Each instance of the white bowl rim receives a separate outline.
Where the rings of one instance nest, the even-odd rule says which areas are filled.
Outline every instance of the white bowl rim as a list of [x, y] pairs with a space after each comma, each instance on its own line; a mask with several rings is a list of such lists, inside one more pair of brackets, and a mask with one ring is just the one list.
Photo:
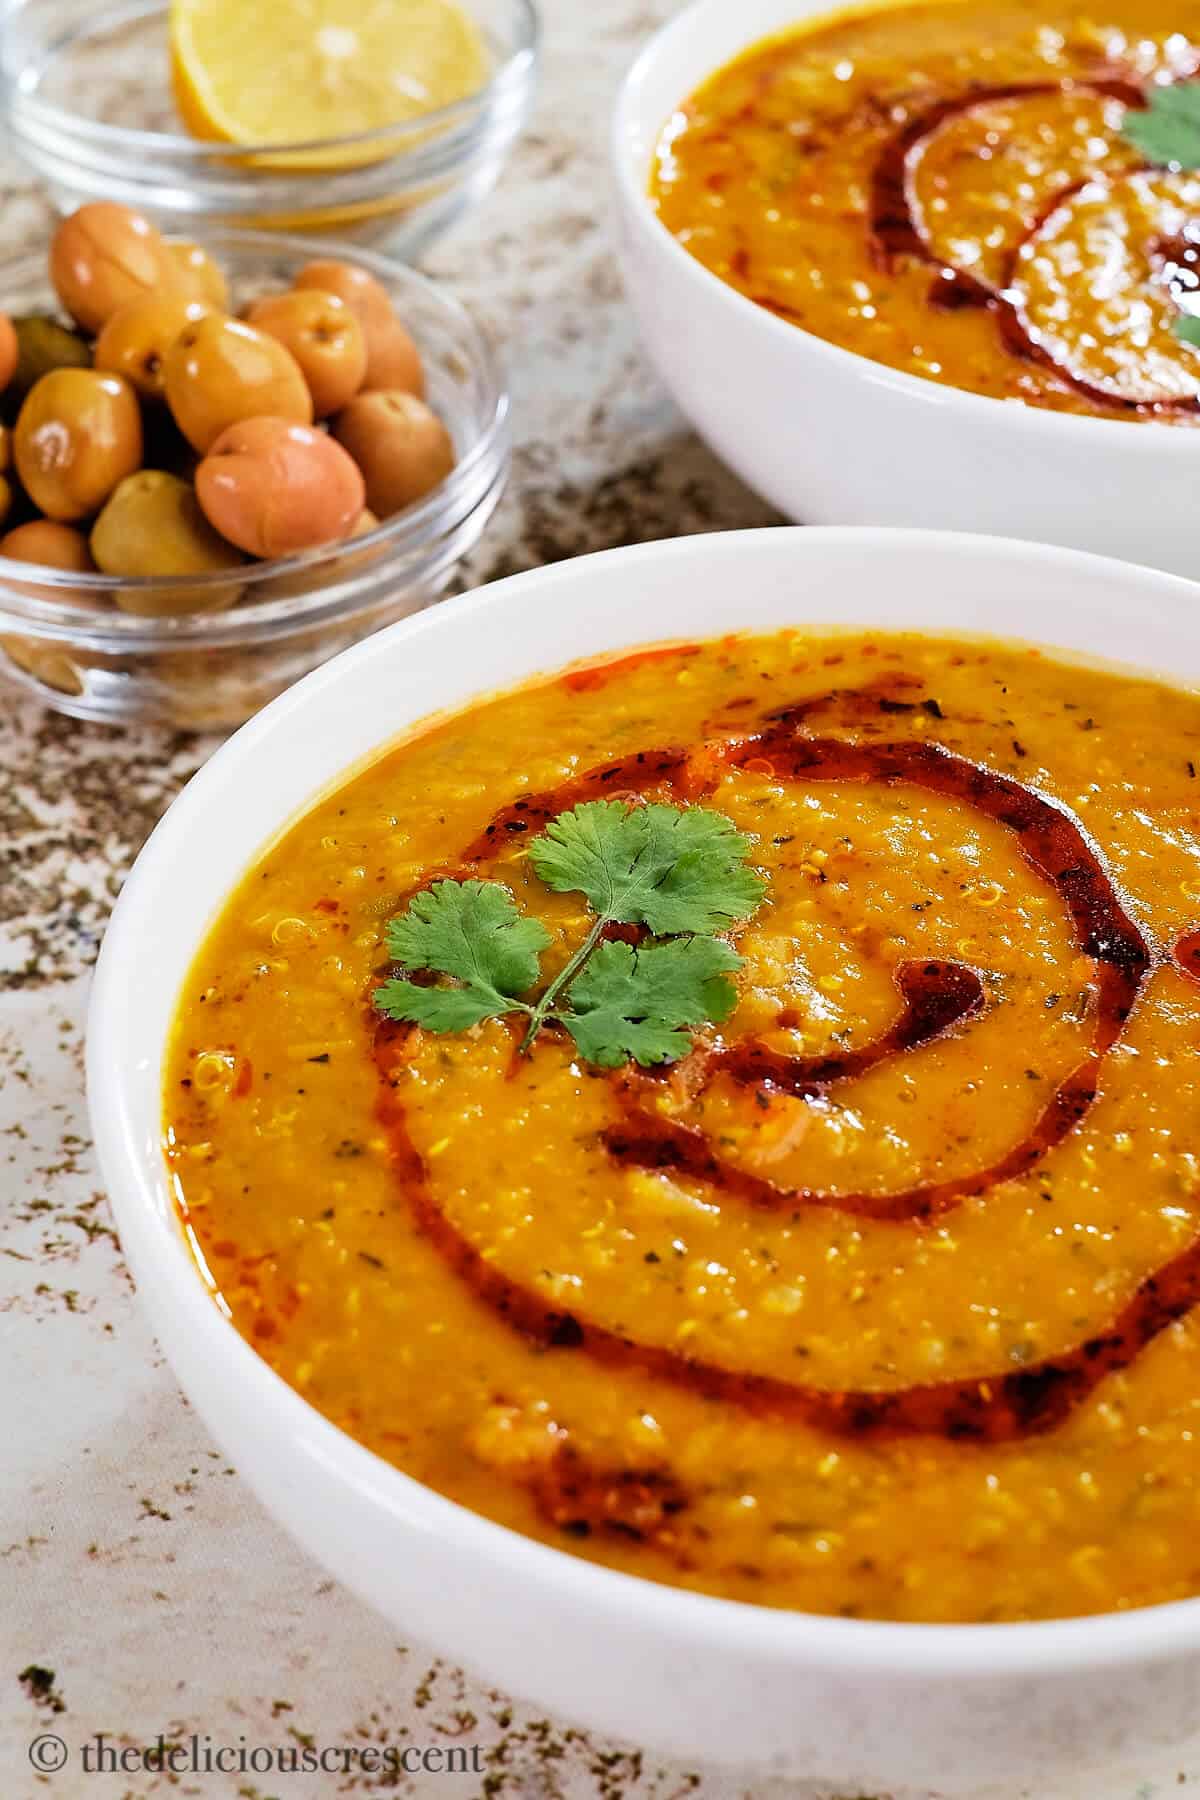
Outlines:
[[[658, 29], [638, 53], [621, 84], [611, 122], [610, 153], [619, 193], [628, 215], [656, 244], [656, 252], [672, 259], [681, 279], [699, 280], [708, 290], [708, 299], [729, 309], [745, 323], [749, 314], [782, 346], [801, 340], [807, 352], [842, 367], [847, 375], [867, 380], [911, 399], [991, 420], [996, 429], [1057, 434], [1065, 439], [1088, 437], [1095, 443], [1096, 428], [1125, 433], [1130, 454], [1196, 454], [1200, 428], [1153, 419], [1126, 419], [1070, 413], [978, 393], [906, 372], [846, 348], [775, 315], [729, 285], [686, 250], [660, 220], [651, 203], [642, 156], [637, 114], [640, 92], [659, 58], [694, 30], [699, 16], [721, 7], [726, 0], [692, 0], [688, 6]], [[868, 0], [847, 8], [829, 4], [828, 11], [795, 21], [798, 26], [818, 25], [823, 17], [835, 18], [880, 10]], [[750, 33], [742, 46], [726, 63], [758, 44], [784, 33]], [[666, 122], [664, 118], [654, 129], [655, 138]]]
[[[777, 1663], [819, 1661], [826, 1675], [876, 1673], [962, 1682], [1104, 1669], [1169, 1659], [1200, 1646], [1200, 1597], [1081, 1617], [1010, 1623], [934, 1624], [839, 1618], [728, 1600], [623, 1573], [513, 1531], [436, 1492], [377, 1456], [332, 1424], [274, 1372], [216, 1306], [176, 1218], [155, 1217], [159, 1146], [141, 1144], [129, 1105], [130, 1069], [114, 1055], [131, 971], [137, 967], [144, 926], [142, 894], [153, 866], [172, 863], [211, 809], [233, 767], [252, 763], [257, 742], [296, 716], [327, 686], [347, 681], [384, 646], [416, 648], [427, 633], [460, 628], [517, 584], [524, 589], [569, 582], [573, 570], [607, 560], [623, 575], [710, 552], [735, 556], [740, 545], [802, 538], [884, 553], [903, 544], [931, 552], [963, 550], [1009, 560], [1021, 570], [1093, 567], [1098, 577], [1119, 570], [1130, 588], [1195, 608], [1197, 585], [1181, 577], [1083, 552], [1019, 540], [927, 529], [782, 526], [690, 536], [607, 550], [517, 573], [399, 622], [342, 653], [280, 695], [222, 745], [188, 784], [156, 827], [125, 883], [108, 926], [94, 978], [87, 1028], [87, 1088], [94, 1135], [119, 1229], [160, 1260], [158, 1274], [167, 1291], [156, 1295], [211, 1357], [226, 1363], [240, 1413], [271, 1414], [313, 1463], [338, 1469], [340, 1479], [413, 1531], [417, 1527], [483, 1561], [500, 1560], [534, 1588], [554, 1589], [585, 1612], [624, 1616], [681, 1644], [696, 1643]], [[137, 1067], [159, 1082], [162, 1062], [157, 1054]]]

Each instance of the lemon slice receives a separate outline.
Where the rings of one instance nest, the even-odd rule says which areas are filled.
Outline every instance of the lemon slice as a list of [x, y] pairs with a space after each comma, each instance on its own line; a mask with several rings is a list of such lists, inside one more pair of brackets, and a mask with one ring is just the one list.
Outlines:
[[[488, 55], [477, 25], [453, 0], [255, 0], [171, 0], [170, 37], [176, 101], [187, 129], [202, 139], [260, 146], [333, 139], [407, 123], [476, 92], [488, 77]], [[344, 166], [345, 154], [310, 152], [303, 157], [307, 168]]]

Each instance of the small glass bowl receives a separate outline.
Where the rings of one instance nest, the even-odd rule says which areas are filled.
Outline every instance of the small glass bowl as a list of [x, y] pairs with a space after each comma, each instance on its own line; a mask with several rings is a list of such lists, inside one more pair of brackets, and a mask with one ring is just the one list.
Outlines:
[[131, 0], [100, 8], [91, 0], [0, 0], [0, 106], [15, 152], [36, 171], [63, 212], [95, 198], [116, 201], [144, 210], [184, 237], [213, 224], [306, 231], [379, 247], [410, 260], [492, 188], [530, 107], [536, 80], [539, 21], [535, 0], [461, 0], [484, 35], [492, 76], [476, 94], [412, 121], [352, 137], [267, 145], [208, 143], [182, 133], [172, 93], [166, 0]]
[[[307, 238], [233, 230], [206, 232], [200, 239], [229, 277], [234, 308], [265, 291], [287, 287], [303, 264], [332, 252], [367, 269], [383, 283], [423, 354], [430, 403], [451, 431], [459, 461], [449, 477], [424, 499], [363, 536], [301, 556], [249, 564], [235, 573], [243, 594], [228, 611], [188, 612], [231, 584], [228, 571], [191, 577], [137, 578], [76, 574], [0, 558], [0, 671], [63, 714], [111, 723], [147, 721], [185, 729], [232, 728], [309, 671], [351, 643], [444, 595], [460, 558], [476, 544], [500, 497], [511, 461], [508, 403], [496, 354], [480, 328], [456, 300], [414, 271], [369, 252]], [[0, 264], [0, 308], [15, 313], [55, 310], [45, 249]], [[177, 613], [155, 618], [117, 608], [114, 595], [132, 589], [171, 593]]]

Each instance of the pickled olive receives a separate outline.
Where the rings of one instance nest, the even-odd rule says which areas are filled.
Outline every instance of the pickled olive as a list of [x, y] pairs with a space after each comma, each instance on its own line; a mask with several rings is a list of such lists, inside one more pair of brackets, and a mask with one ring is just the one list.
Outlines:
[[264, 417], [240, 421], [221, 435], [196, 471], [196, 493], [207, 519], [225, 537], [255, 557], [270, 558], [290, 555], [347, 537], [365, 506], [362, 474], [345, 451], [325, 433], [279, 418]]
[[59, 369], [41, 377], [25, 399], [15, 426], [13, 448], [17, 473], [31, 500], [48, 518], [65, 522], [85, 518], [99, 510], [117, 484], [141, 465], [143, 442], [139, 406], [131, 386], [120, 376], [85, 369]]
[[360, 389], [368, 367], [365, 336], [356, 314], [336, 296], [312, 289], [294, 291], [257, 300], [246, 313], [246, 320], [279, 341], [292, 353], [309, 387], [315, 416], [319, 418], [342, 408]]
[[363, 472], [367, 506], [383, 519], [422, 498], [448, 476], [456, 464], [452, 438], [443, 423], [422, 400], [407, 392], [385, 391], [359, 394], [337, 417], [333, 433]]
[[13, 508], [15, 496], [11, 482], [6, 476], [0, 474], [0, 527], [6, 522]]
[[[39, 519], [18, 527], [0, 538], [0, 557], [76, 573], [95, 573], [95, 566], [83, 534], [70, 526]], [[4, 637], [0, 644], [13, 664], [56, 692], [74, 695], [82, 693], [85, 685], [70, 652], [32, 638]], [[0, 560], [0, 585], [22, 594], [69, 603], [97, 612], [106, 611], [107, 601], [85, 589], [41, 586], [9, 579]]]
[[122, 304], [142, 293], [167, 290], [175, 285], [179, 274], [164, 239], [145, 216], [114, 202], [99, 201], [87, 204], [61, 222], [52, 239], [50, 251], [50, 276], [61, 303], [83, 329], [96, 334]]
[[6, 389], [11, 381], [16, 370], [19, 353], [19, 348], [15, 328], [12, 320], [6, 313], [0, 313], [0, 391]]
[[425, 387], [420, 355], [408, 332], [397, 318], [388, 291], [372, 274], [356, 265], [324, 259], [307, 265], [296, 277], [293, 286], [299, 290], [317, 289], [341, 299], [357, 316], [367, 342], [367, 367], [362, 386], [366, 389], [403, 389], [423, 396]]
[[8, 428], [0, 423], [0, 472], [5, 472], [10, 468], [12, 457], [12, 445], [11, 434]]
[[335, 557], [322, 559], [313, 567], [303, 567], [292, 573], [268, 578], [254, 585], [254, 597], [259, 600], [294, 598], [326, 587], [345, 578], [383, 555], [386, 545], [377, 545], [356, 550], [351, 547], [355, 539], [365, 536], [377, 529], [381, 522], [365, 507], [346, 538], [346, 549]]
[[17, 344], [17, 364], [3, 398], [22, 400], [42, 376], [58, 368], [90, 368], [91, 355], [87, 344], [79, 334], [63, 326], [55, 319], [40, 314], [15, 318], [12, 322]]
[[273, 416], [307, 425], [312, 423], [312, 400], [296, 358], [278, 341], [251, 324], [213, 313], [186, 327], [168, 351], [165, 363], [165, 391], [168, 405], [181, 431], [203, 455], [229, 426], [248, 417]]
[[[91, 534], [91, 551], [99, 568], [108, 574], [140, 577], [196, 575], [241, 567], [242, 557], [207, 523], [191, 485], [166, 471], [142, 469], [121, 482], [96, 521]], [[241, 590], [241, 583], [227, 583], [200, 590], [167, 587], [118, 590], [116, 603], [125, 611], [150, 616], [221, 610], [233, 604]]]
[[229, 309], [229, 293], [228, 284], [223, 272], [206, 250], [196, 243], [188, 241], [168, 241], [167, 249], [176, 271], [176, 279], [181, 291], [189, 298], [197, 300], [214, 310], [223, 312]]
[[186, 326], [206, 316], [212, 308], [184, 294], [169, 292], [158, 294], [147, 293], [125, 303], [108, 319], [94, 346], [94, 367], [124, 376], [145, 399], [162, 399], [165, 389], [164, 365], [167, 351]]
[[[10, 531], [0, 541], [0, 558], [7, 558], [75, 573], [96, 573], [96, 567], [84, 534], [71, 526], [43, 519], [29, 522]], [[25, 593], [82, 602], [101, 601], [86, 590], [60, 587], [52, 589], [6, 580], [6, 585]]]

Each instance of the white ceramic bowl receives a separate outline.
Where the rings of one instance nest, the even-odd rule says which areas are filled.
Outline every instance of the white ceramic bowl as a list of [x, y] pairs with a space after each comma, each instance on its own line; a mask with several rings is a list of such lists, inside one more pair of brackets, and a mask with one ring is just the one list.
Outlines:
[[762, 37], [838, 9], [829, 0], [698, 0], [651, 40], [626, 79], [615, 111], [613, 146], [620, 261], [647, 349], [683, 411], [724, 460], [786, 515], [803, 522], [934, 527], [1017, 536], [1082, 548], [1200, 578], [1200, 542], [1194, 527], [1196, 486], [1200, 476], [1200, 429], [1067, 415], [977, 396], [891, 369], [826, 342], [776, 317], [722, 282], [679, 245], [659, 221], [647, 197], [654, 145], [673, 112], [705, 78]]
[[392, 1621], [507, 1688], [583, 1723], [684, 1758], [828, 1779], [848, 1793], [909, 1786], [957, 1796], [988, 1782], [1018, 1785], [1096, 1764], [1135, 1761], [1196, 1731], [1200, 1684], [1200, 1599], [1123, 1615], [1057, 1623], [952, 1627], [860, 1622], [774, 1611], [684, 1592], [616, 1573], [513, 1534], [422, 1487], [343, 1435], [270, 1371], [217, 1308], [198, 1273], [174, 1210], [160, 1143], [163, 1048], [185, 972], [225, 895], [266, 841], [350, 767], [418, 718], [578, 657], [657, 640], [808, 623], [992, 631], [1115, 658], [1200, 683], [1200, 639], [1193, 627], [1194, 588], [1162, 575], [1055, 549], [945, 534], [782, 529], [671, 541], [584, 558], [518, 576], [410, 619], [351, 649], [279, 698], [227, 743], [185, 789], [145, 848], [121, 895], [100, 957], [90, 1019], [88, 1074], [96, 1141], [125, 1251], [167, 1356], [208, 1426], [269, 1509], [327, 1568]]

